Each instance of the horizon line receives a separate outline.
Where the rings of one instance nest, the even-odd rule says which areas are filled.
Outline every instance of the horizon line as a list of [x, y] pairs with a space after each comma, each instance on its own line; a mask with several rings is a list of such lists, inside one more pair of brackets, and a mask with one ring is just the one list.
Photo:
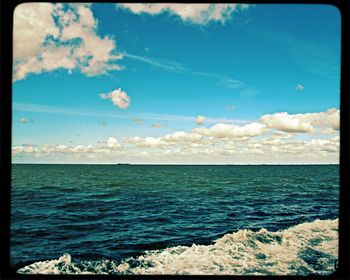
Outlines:
[[340, 163], [226, 163], [199, 163], [201, 164], [195, 163], [48, 163], [42, 162], [34, 163], [16, 162], [12, 162], [11, 165], [17, 164], [20, 165], [169, 165], [176, 166], [181, 165], [202, 166], [214, 166], [212, 165], [220, 166], [224, 166], [245, 165], [340, 165]]

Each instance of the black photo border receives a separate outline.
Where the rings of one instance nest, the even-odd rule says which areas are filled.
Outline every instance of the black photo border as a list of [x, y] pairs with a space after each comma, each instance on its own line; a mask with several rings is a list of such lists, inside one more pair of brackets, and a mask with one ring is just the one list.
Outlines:
[[[12, 48], [13, 12], [16, 6], [22, 3], [35, 2], [52, 2], [50, 1], [38, 1], [0, 0], [0, 45], [0, 59], [1, 63], [0, 78], [0, 141], [1, 152], [0, 157], [0, 207], [1, 211], [0, 238], [0, 279], [109, 279], [119, 279], [123, 278], [132, 279], [256, 279], [297, 279], [301, 278], [316, 279], [350, 279], [350, 182], [349, 178], [350, 170], [350, 154], [349, 150], [350, 140], [350, 107], [350, 55], [350, 5], [348, 0], [321, 0], [317, 1], [305, 0], [292, 0], [288, 1], [276, 0], [260, 1], [262, 0], [218, 1], [222, 3], [276, 4], [290, 4], [331, 5], [337, 7], [341, 16], [341, 69], [340, 92], [340, 147], [339, 170], [340, 187], [339, 212], [339, 258], [337, 264], [337, 271], [331, 275], [323, 276], [312, 275], [308, 276], [241, 276], [229, 275], [225, 276], [211, 275], [200, 276], [192, 275], [120, 275], [28, 275], [18, 274], [10, 264], [10, 241], [11, 173], [12, 113]], [[189, 3], [197, 1], [185, 1], [156, 1], [160, 3]], [[57, 3], [85, 3], [98, 1], [81, 1], [57, 1]], [[143, 2], [141, 1], [100, 1], [104, 3], [133, 2]], [[145, 1], [150, 3], [155, 1]], [[199, 1], [204, 3], [209, 1]]]

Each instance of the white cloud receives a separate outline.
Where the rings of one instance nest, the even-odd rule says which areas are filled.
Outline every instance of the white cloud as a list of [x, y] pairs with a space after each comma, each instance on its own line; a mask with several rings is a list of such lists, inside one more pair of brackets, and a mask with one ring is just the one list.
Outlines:
[[51, 145], [45, 144], [39, 147], [35, 147], [32, 145], [24, 145], [16, 146], [12, 148], [12, 155], [25, 154], [34, 154], [37, 156], [50, 156], [65, 155], [69, 156], [74, 155], [85, 155], [85, 156], [93, 154], [99, 155], [103, 157], [109, 154], [122, 153], [124, 148], [115, 137], [110, 137], [104, 141], [99, 142], [103, 144], [95, 145], [83, 145], [79, 144], [74, 146], [61, 144], [55, 145]]
[[119, 88], [107, 94], [103, 93], [99, 94], [99, 96], [103, 99], [111, 99], [112, 103], [122, 109], [125, 109], [129, 107], [130, 103], [130, 98], [127, 94], [127, 93], [121, 90], [121, 88]]
[[332, 128], [327, 128], [323, 130], [322, 129], [321, 134], [334, 134], [338, 133], [338, 131]]
[[116, 138], [112, 137], [109, 137], [106, 142], [106, 146], [109, 148], [114, 149], [120, 149], [121, 147], [121, 146]]
[[39, 57], [35, 56], [35, 57], [28, 58], [25, 62], [20, 62], [15, 65], [15, 80], [23, 79], [30, 73], [39, 73], [43, 72], [52, 71], [60, 68], [64, 68], [68, 70], [73, 70], [76, 66], [76, 62], [71, 56], [71, 49], [68, 47], [48, 47], [43, 49]]
[[215, 125], [208, 129], [203, 127], [194, 129], [193, 132], [200, 134], [200, 135], [211, 136], [218, 138], [231, 138], [252, 137], [257, 136], [263, 134], [266, 130], [266, 126], [263, 124], [255, 122], [243, 126], [220, 123]]
[[292, 134], [280, 131], [275, 132], [277, 133], [273, 133], [270, 137], [273, 139], [285, 139], [290, 138]]
[[177, 143], [178, 142], [197, 142], [201, 140], [203, 136], [195, 132], [193, 133], [191, 133], [183, 131], [178, 131], [171, 134], [168, 134], [163, 137], [161, 137], [161, 139], [167, 142]]
[[291, 132], [310, 133], [314, 132], [314, 126], [327, 128], [331, 128], [335, 130], [339, 130], [340, 118], [340, 112], [337, 108], [332, 108], [324, 112], [311, 113], [299, 114], [289, 114], [285, 112], [270, 114], [265, 115], [260, 118], [260, 121], [265, 124], [270, 128], [274, 128], [280, 130], [280, 131]]
[[80, 159], [80, 162], [87, 162], [90, 158], [98, 161], [119, 162], [125, 162], [194, 163], [202, 163], [209, 162], [216, 163], [291, 163], [330, 162], [337, 163], [339, 159], [339, 136], [326, 139], [313, 139], [309, 140], [285, 139], [281, 138], [277, 139], [265, 139], [251, 138], [247, 141], [229, 141], [226, 139], [221, 139], [217, 141], [209, 137], [200, 137], [194, 140], [192, 133], [180, 132], [167, 137], [169, 141], [165, 141], [165, 137], [147, 137], [143, 138], [139, 137], [125, 138], [122, 145], [117, 138], [111, 137], [104, 141], [100, 141], [98, 145], [80, 145], [70, 146], [61, 144], [57, 145], [43, 145], [39, 148], [32, 145], [13, 146], [12, 151], [14, 158], [33, 157], [39, 157], [47, 159], [54, 158], [67, 158], [71, 160]]
[[28, 144], [24, 144], [20, 146], [16, 146], [12, 148], [12, 153], [14, 156], [20, 154], [34, 154], [38, 152], [40, 150], [32, 145]]
[[163, 59], [151, 57], [137, 55], [125, 53], [122, 53], [124, 57], [143, 62], [166, 71], [181, 73], [186, 72], [190, 72], [190, 71], [180, 64], [175, 62]]
[[142, 138], [140, 137], [130, 137], [128, 138], [124, 138], [123, 141], [126, 144], [130, 144], [134, 145], [138, 147], [144, 147], [148, 148], [163, 147], [169, 145], [168, 143], [164, 142], [161, 138], [149, 137]]
[[285, 158], [289, 158], [294, 159], [290, 156], [295, 156], [295, 162], [301, 160], [304, 162], [312, 162], [312, 159], [319, 159], [324, 158], [333, 159], [330, 161], [336, 162], [339, 151], [339, 138], [335, 137], [330, 139], [313, 139], [306, 141], [299, 140], [293, 139], [282, 139], [272, 138], [250, 141], [247, 144], [246, 148], [241, 149], [239, 152], [245, 154], [252, 153], [251, 148], [258, 148], [262, 154], [266, 156], [270, 156], [276, 160]]
[[204, 123], [206, 119], [206, 117], [204, 116], [198, 115], [195, 121], [197, 125], [200, 125]]
[[[12, 150], [14, 156], [18, 159], [41, 157], [46, 159], [59, 158], [63, 157], [71, 161], [75, 160], [83, 162], [93, 159], [100, 162], [161, 163], [335, 163], [339, 162], [339, 132], [331, 127], [337, 127], [337, 115], [339, 118], [339, 110], [333, 108], [323, 112], [290, 115], [286, 113], [278, 113], [269, 115], [268, 121], [272, 122], [275, 126], [269, 128], [265, 123], [254, 122], [244, 125], [235, 125], [220, 123], [208, 128], [204, 127], [197, 127], [190, 131], [178, 131], [157, 137], [129, 137], [120, 139], [112, 136], [103, 141], [98, 141], [97, 145], [68, 145], [64, 144], [35, 146], [30, 144], [14, 146]], [[328, 129], [328, 132], [321, 135], [314, 133], [301, 136], [294, 132], [304, 124], [308, 124], [322, 132]], [[282, 116], [282, 121], [279, 123], [275, 120]], [[292, 123], [295, 119], [299, 121], [296, 126]], [[286, 132], [280, 129], [294, 130], [292, 132]]]
[[52, 16], [55, 6], [54, 4], [46, 3], [26, 3], [17, 6], [14, 13], [14, 21], [13, 44], [13, 53], [14, 59], [26, 59], [35, 56], [41, 49], [46, 37], [50, 35], [56, 38], [59, 33], [59, 29], [55, 24]]
[[151, 3], [124, 3], [122, 4], [117, 4], [117, 7], [125, 8], [132, 12], [136, 14], [146, 13], [152, 15], [164, 13], [169, 13], [180, 17], [183, 21], [192, 23], [205, 25], [213, 21], [217, 21], [223, 23], [231, 19], [233, 13], [247, 8], [250, 6], [246, 4], [195, 4], [155, 3], [157, 4]]
[[312, 132], [314, 129], [311, 124], [311, 123], [306, 121], [299, 118], [299, 115], [290, 115], [285, 112], [281, 112], [283, 113], [268, 114], [261, 117], [260, 120], [263, 123], [268, 127], [277, 129], [281, 131], [290, 132]]
[[304, 121], [309, 121], [312, 125], [316, 126], [333, 128], [335, 130], [339, 130], [340, 124], [340, 110], [339, 110], [335, 108], [331, 108], [325, 112], [312, 113], [300, 114], [296, 115], [298, 116]]
[[200, 143], [203, 137], [203, 136], [196, 133], [192, 133], [183, 131], [178, 131], [173, 133], [165, 135], [161, 137], [144, 137], [146, 138], [138, 137], [129, 137], [123, 139], [123, 143], [128, 144], [134, 145], [138, 147], [159, 148], [167, 146], [172, 146], [180, 144]]
[[116, 48], [116, 42], [110, 37], [106, 36], [102, 37], [97, 34], [97, 30], [98, 24], [92, 13], [91, 8], [89, 4], [69, 4], [65, 5], [61, 4], [39, 3], [24, 3], [17, 7], [14, 14], [14, 68], [13, 81], [24, 79], [30, 73], [37, 73], [52, 71], [59, 69], [66, 69], [70, 73], [75, 69], [83, 73], [87, 76], [92, 76], [104, 74], [111, 70], [120, 70], [121, 66], [115, 63], [115, 61], [121, 59], [122, 55], [113, 54]]
[[18, 120], [20, 124], [21, 122], [22, 124], [27, 123], [27, 120], [23, 117], [22, 117]]
[[302, 84], [298, 84], [295, 88], [295, 90], [299, 91], [303, 91], [304, 90], [304, 86]]

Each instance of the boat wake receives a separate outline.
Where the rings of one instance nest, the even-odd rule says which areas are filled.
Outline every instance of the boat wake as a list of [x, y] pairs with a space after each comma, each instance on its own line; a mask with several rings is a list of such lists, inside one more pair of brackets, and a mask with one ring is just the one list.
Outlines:
[[263, 228], [256, 232], [249, 230], [240, 230], [234, 233], [227, 234], [220, 238], [210, 245], [175, 246], [159, 250], [147, 250], [140, 256], [126, 259], [118, 263], [112, 260], [104, 259], [91, 261], [87, 260], [75, 260], [67, 253], [57, 259], [33, 263], [18, 270], [20, 274], [189, 274], [196, 275], [203, 274], [260, 275], [307, 275], [311, 274], [326, 275], [335, 271], [334, 265], [338, 255], [338, 219], [333, 220], [318, 220], [308, 223], [304, 223], [276, 232], [271, 232]]

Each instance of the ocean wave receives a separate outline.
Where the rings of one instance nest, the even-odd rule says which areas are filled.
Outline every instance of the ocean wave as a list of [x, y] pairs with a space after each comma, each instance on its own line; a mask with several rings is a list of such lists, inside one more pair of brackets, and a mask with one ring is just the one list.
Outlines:
[[74, 260], [69, 254], [65, 254], [58, 259], [36, 262], [17, 270], [22, 274], [190, 274], [194, 275], [205, 274], [215, 275], [220, 274], [243, 275], [304, 275], [313, 274], [324, 275], [332, 273], [335, 269], [334, 265], [338, 255], [338, 219], [333, 220], [316, 220], [312, 222], [300, 224], [281, 231], [271, 232], [263, 228], [258, 231], [240, 230], [234, 233], [227, 234], [216, 240], [212, 245], [175, 246], [160, 250], [153, 250], [145, 251], [143, 255], [126, 259], [118, 263], [112, 260], [104, 259], [91, 261], [85, 260]]

